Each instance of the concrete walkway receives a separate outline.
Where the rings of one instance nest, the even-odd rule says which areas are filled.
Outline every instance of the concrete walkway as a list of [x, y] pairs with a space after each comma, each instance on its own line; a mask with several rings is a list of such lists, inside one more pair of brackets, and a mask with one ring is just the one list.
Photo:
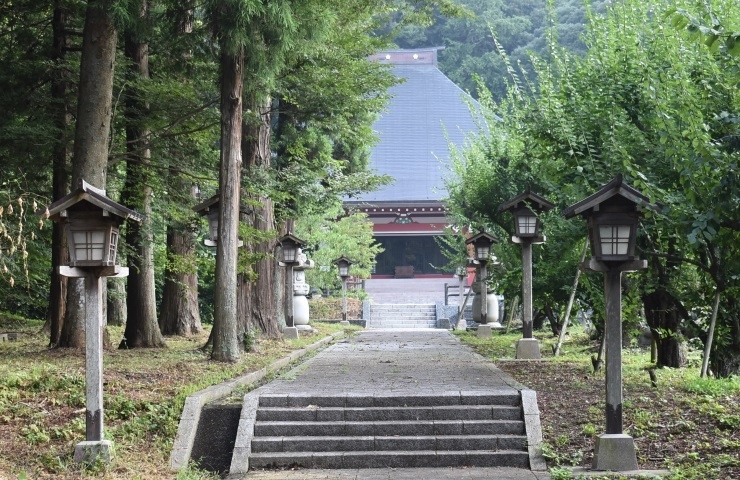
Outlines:
[[[322, 395], [331, 396], [404, 395], [413, 396], [473, 394], [477, 392], [515, 392], [526, 388], [462, 343], [446, 330], [425, 329], [395, 330], [366, 330], [328, 348], [279, 379], [259, 388], [255, 393], [264, 394], [288, 394], [297, 396]], [[513, 468], [441, 468], [433, 469], [408, 469], [251, 471], [245, 476], [231, 478], [282, 480], [301, 479], [394, 479], [466, 479], [541, 480], [551, 478], [545, 473]]]

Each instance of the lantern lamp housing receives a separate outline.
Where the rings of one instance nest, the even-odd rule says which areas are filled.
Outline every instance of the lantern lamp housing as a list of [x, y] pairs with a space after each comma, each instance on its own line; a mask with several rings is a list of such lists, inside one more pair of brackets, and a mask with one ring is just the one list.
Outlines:
[[341, 258], [336, 259], [333, 263], [337, 266], [339, 275], [341, 277], [344, 279], [350, 276], [350, 267], [354, 262], [344, 256], [339, 257]]
[[96, 212], [70, 212], [69, 219], [65, 224], [69, 253], [69, 267], [88, 267], [103, 266], [108, 267], [116, 265], [120, 220], [108, 216], [104, 216]]
[[635, 210], [624, 212], [607, 210], [602, 208], [594, 212], [588, 217], [589, 229], [589, 238], [592, 249], [592, 254], [597, 260], [607, 262], [617, 262], [635, 260], [636, 236], [640, 213]]
[[140, 222], [143, 218], [140, 214], [113, 201], [105, 195], [105, 191], [94, 187], [82, 180], [77, 189], [49, 206], [45, 212], [51, 220], [63, 224], [67, 239], [69, 256], [69, 267], [117, 267], [117, 251], [120, 225], [128, 219]]
[[544, 198], [528, 189], [527, 191], [513, 198], [499, 206], [499, 212], [511, 212], [514, 217], [515, 233], [517, 237], [524, 238], [536, 238], [541, 236], [541, 227], [540, 214], [552, 209], [555, 205]]
[[280, 261], [287, 265], [297, 263], [299, 249], [305, 245], [305, 242], [289, 233], [278, 239], [281, 245], [280, 254]]
[[524, 206], [514, 211], [516, 235], [520, 237], [534, 237], [539, 235], [541, 223], [537, 214], [528, 207]]
[[621, 175], [619, 175], [597, 192], [563, 211], [563, 214], [567, 219], [579, 214], [588, 221], [588, 234], [594, 259], [608, 264], [626, 262], [636, 260], [636, 240], [638, 223], [643, 214], [644, 208], [656, 211], [661, 210], [659, 205], [650, 203], [647, 197], [632, 187], [624, 183]]
[[208, 214], [209, 240], [214, 244], [218, 242], [219, 234], [219, 210], [218, 205], [214, 208], [209, 209]]
[[473, 245], [474, 249], [474, 257], [477, 261], [485, 263], [489, 260], [491, 245], [499, 242], [498, 238], [482, 231], [466, 240], [466, 245]]

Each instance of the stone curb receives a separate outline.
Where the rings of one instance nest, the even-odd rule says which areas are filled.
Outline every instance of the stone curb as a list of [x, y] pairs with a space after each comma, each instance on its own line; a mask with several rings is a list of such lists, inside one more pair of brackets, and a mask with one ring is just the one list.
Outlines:
[[543, 439], [538, 406], [537, 402], [536, 391], [529, 389], [522, 389], [520, 392], [525, 425], [525, 430], [527, 437], [527, 445], [530, 461], [530, 469], [534, 471], [547, 471], [547, 467], [545, 459], [542, 453], [542, 445]]
[[172, 471], [177, 471], [186, 466], [189, 461], [195, 438], [202, 408], [208, 403], [224, 398], [229, 395], [236, 387], [253, 384], [259, 381], [269, 374], [282, 369], [309, 353], [331, 342], [344, 335], [344, 332], [337, 332], [303, 348], [292, 352], [287, 356], [276, 360], [264, 368], [222, 383], [208, 387], [186, 398], [177, 431], [170, 457], [170, 467]]
[[[546, 461], [542, 453], [542, 447], [543, 439], [538, 406], [536, 392], [505, 373], [503, 378], [505, 383], [510, 386], [517, 389], [520, 393], [525, 424], [525, 430], [527, 437], [527, 446], [530, 459], [530, 469], [535, 472], [547, 472]], [[491, 361], [478, 353], [473, 351], [470, 347], [466, 345], [472, 352], [474, 356], [478, 357], [487, 365], [493, 365]]]

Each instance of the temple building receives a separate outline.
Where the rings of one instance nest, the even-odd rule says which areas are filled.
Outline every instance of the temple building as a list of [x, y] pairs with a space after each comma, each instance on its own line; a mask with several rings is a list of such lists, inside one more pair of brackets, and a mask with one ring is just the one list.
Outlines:
[[345, 208], [367, 213], [374, 226], [374, 235], [385, 251], [378, 256], [374, 278], [398, 278], [446, 276], [453, 272], [438, 269], [447, 263], [434, 237], [441, 235], [449, 223], [441, 200], [447, 196], [444, 179], [450, 175], [450, 144], [461, 150], [467, 136], [478, 131], [475, 117], [470, 109], [479, 106], [472, 97], [457, 86], [437, 68], [437, 53], [442, 47], [424, 49], [383, 51], [371, 57], [372, 60], [392, 65], [394, 73], [403, 81], [390, 89], [392, 97], [387, 108], [372, 125], [379, 140], [371, 152], [370, 169], [377, 173], [392, 177], [394, 181], [381, 189], [345, 200]]

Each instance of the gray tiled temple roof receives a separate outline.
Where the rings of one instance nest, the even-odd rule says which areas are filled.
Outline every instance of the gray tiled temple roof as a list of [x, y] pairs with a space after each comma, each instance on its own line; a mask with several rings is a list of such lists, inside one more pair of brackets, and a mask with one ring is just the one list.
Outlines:
[[391, 88], [392, 100], [372, 127], [380, 140], [373, 148], [370, 159], [370, 168], [377, 173], [391, 176], [395, 179], [393, 183], [377, 191], [363, 194], [358, 198], [347, 199], [352, 203], [362, 201], [371, 203], [384, 202], [439, 200], [447, 196], [443, 178], [449, 175], [450, 149], [447, 142], [452, 142], [457, 148], [461, 148], [467, 136], [478, 130], [469, 106], [471, 102], [477, 106], [474, 100], [448, 78], [436, 67], [436, 49], [383, 52], [375, 56], [376, 60], [394, 64], [393, 72], [405, 81]]

